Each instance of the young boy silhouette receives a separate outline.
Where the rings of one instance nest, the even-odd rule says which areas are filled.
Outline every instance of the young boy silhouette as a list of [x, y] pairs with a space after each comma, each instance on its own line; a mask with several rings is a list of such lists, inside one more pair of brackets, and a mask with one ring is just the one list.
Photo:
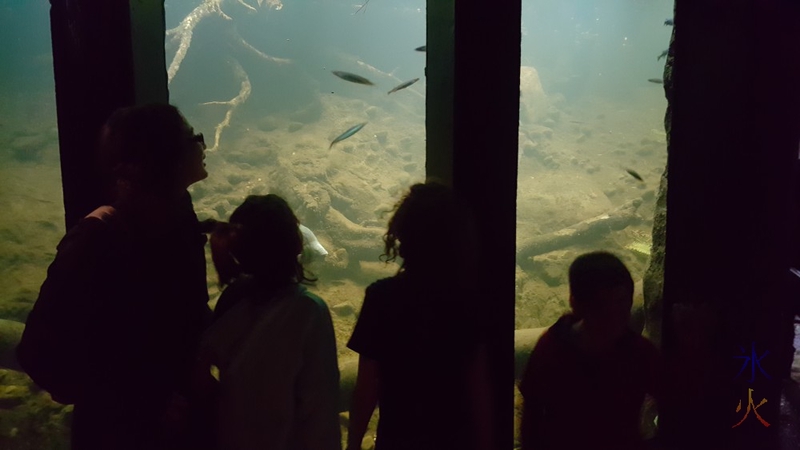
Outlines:
[[571, 312], [563, 316], [543, 334], [533, 351], [519, 386], [524, 402], [521, 430], [522, 450], [592, 448], [629, 450], [645, 448], [639, 431], [641, 407], [647, 392], [658, 401], [660, 397], [660, 355], [654, 344], [630, 329], [629, 324], [633, 295], [633, 281], [627, 267], [615, 256], [606, 252], [592, 252], [578, 257], [570, 266], [569, 273]]

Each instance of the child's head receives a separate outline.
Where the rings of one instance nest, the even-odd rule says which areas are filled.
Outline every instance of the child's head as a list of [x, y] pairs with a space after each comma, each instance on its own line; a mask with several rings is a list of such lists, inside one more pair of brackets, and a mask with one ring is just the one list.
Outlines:
[[621, 332], [628, 326], [633, 299], [633, 281], [629, 271], [620, 259], [608, 252], [599, 251], [580, 255], [571, 265], [569, 271], [570, 297], [570, 303], [574, 312], [585, 321], [616, 334]]
[[309, 281], [298, 258], [302, 252], [303, 240], [298, 220], [285, 200], [277, 195], [251, 195], [233, 212], [228, 223], [221, 223], [213, 233], [211, 239], [212, 257], [222, 285], [230, 284], [238, 275], [247, 274], [272, 284], [281, 284], [295, 282]]
[[439, 182], [430, 181], [412, 185], [408, 192], [395, 207], [395, 212], [389, 222], [387, 231], [384, 236], [384, 256], [387, 261], [392, 261], [399, 255], [403, 260], [403, 269], [414, 268], [421, 268], [425, 271], [455, 269], [457, 264], [464, 263], [477, 253], [475, 241], [474, 222], [467, 206], [458, 199], [451, 188]]

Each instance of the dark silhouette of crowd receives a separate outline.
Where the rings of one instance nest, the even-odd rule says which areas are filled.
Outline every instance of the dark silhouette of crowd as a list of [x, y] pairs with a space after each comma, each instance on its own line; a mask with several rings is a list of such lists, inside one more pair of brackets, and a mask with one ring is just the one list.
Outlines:
[[[72, 447], [77, 450], [199, 449], [341, 450], [340, 379], [334, 326], [326, 302], [307, 288], [317, 280], [303, 266], [304, 239], [291, 206], [277, 194], [247, 196], [226, 221], [198, 221], [187, 187], [207, 177], [204, 161], [205, 143], [173, 105], [153, 104], [120, 109], [110, 117], [100, 133], [98, 158], [111, 200], [85, 217], [60, 242], [17, 350], [19, 361], [34, 381], [60, 403], [72, 404]], [[399, 260], [398, 273], [368, 285], [356, 325], [346, 346], [358, 354], [358, 370], [347, 422], [346, 450], [360, 450], [374, 409], [379, 408], [375, 450], [494, 449], [493, 403], [485, 335], [479, 310], [479, 243], [475, 218], [467, 203], [442, 182], [430, 181], [413, 185], [395, 207], [384, 237], [384, 262]], [[521, 431], [523, 450], [588, 448], [641, 449], [644, 445], [639, 433], [640, 410], [646, 393], [661, 400], [660, 358], [655, 346], [629, 328], [634, 285], [627, 267], [612, 253], [594, 252], [577, 257], [569, 269], [571, 311], [546, 330], [534, 348], [519, 386], [525, 402]], [[204, 248], [208, 239], [222, 292], [214, 310], [209, 309]]]

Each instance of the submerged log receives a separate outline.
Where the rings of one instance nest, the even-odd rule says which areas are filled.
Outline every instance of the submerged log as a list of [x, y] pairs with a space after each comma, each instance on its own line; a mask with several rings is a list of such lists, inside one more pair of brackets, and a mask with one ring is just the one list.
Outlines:
[[518, 245], [517, 256], [517, 262], [522, 267], [529, 265], [533, 257], [575, 245], [590, 244], [601, 239], [611, 232], [621, 230], [629, 226], [641, 223], [643, 219], [637, 212], [642, 203], [642, 199], [636, 198], [607, 213], [585, 220], [566, 228], [548, 234], [536, 236], [524, 240]]
[[334, 243], [347, 251], [348, 256], [352, 264], [352, 269], [358, 270], [358, 261], [364, 261], [373, 262], [378, 261], [383, 249], [382, 246], [382, 239], [385, 229], [374, 227], [365, 227], [351, 221], [340, 212], [334, 208], [330, 207], [326, 216], [326, 224], [328, 235], [334, 239]]

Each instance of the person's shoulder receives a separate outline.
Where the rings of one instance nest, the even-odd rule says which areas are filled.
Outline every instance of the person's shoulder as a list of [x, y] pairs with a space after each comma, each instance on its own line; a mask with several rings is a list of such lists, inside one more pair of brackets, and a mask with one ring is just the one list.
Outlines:
[[66, 251], [71, 252], [79, 248], [91, 248], [95, 247], [99, 250], [105, 248], [104, 242], [111, 238], [113, 229], [113, 224], [109, 219], [106, 213], [96, 215], [96, 211], [80, 220], [68, 230], [61, 240], [58, 245], [58, 250], [62, 252]]
[[369, 285], [367, 289], [376, 290], [381, 290], [390, 289], [399, 285], [404, 281], [399, 276], [392, 276], [376, 280]]
[[72, 227], [68, 231], [67, 235], [76, 235], [93, 233], [110, 228], [113, 221], [113, 210], [105, 210], [99, 208], [83, 218], [82, 218]]
[[533, 351], [542, 357], [551, 357], [560, 355], [566, 351], [568, 347], [569, 336], [571, 324], [574, 322], [575, 318], [569, 314], [565, 314], [560, 317], [558, 321], [545, 330], [538, 339]]
[[549, 355], [555, 352], [558, 352], [559, 347], [559, 337], [557, 331], [551, 326], [544, 331], [538, 339], [534, 347], [533, 351], [541, 355]]
[[398, 287], [403, 286], [403, 280], [396, 276], [388, 277], [372, 282], [366, 289], [366, 293], [368, 297], [382, 297], [397, 291]]
[[327, 304], [319, 295], [312, 292], [306, 287], [302, 285], [297, 285], [294, 290], [293, 301], [295, 305], [316, 313], [327, 315], [329, 314], [329, 308]]

